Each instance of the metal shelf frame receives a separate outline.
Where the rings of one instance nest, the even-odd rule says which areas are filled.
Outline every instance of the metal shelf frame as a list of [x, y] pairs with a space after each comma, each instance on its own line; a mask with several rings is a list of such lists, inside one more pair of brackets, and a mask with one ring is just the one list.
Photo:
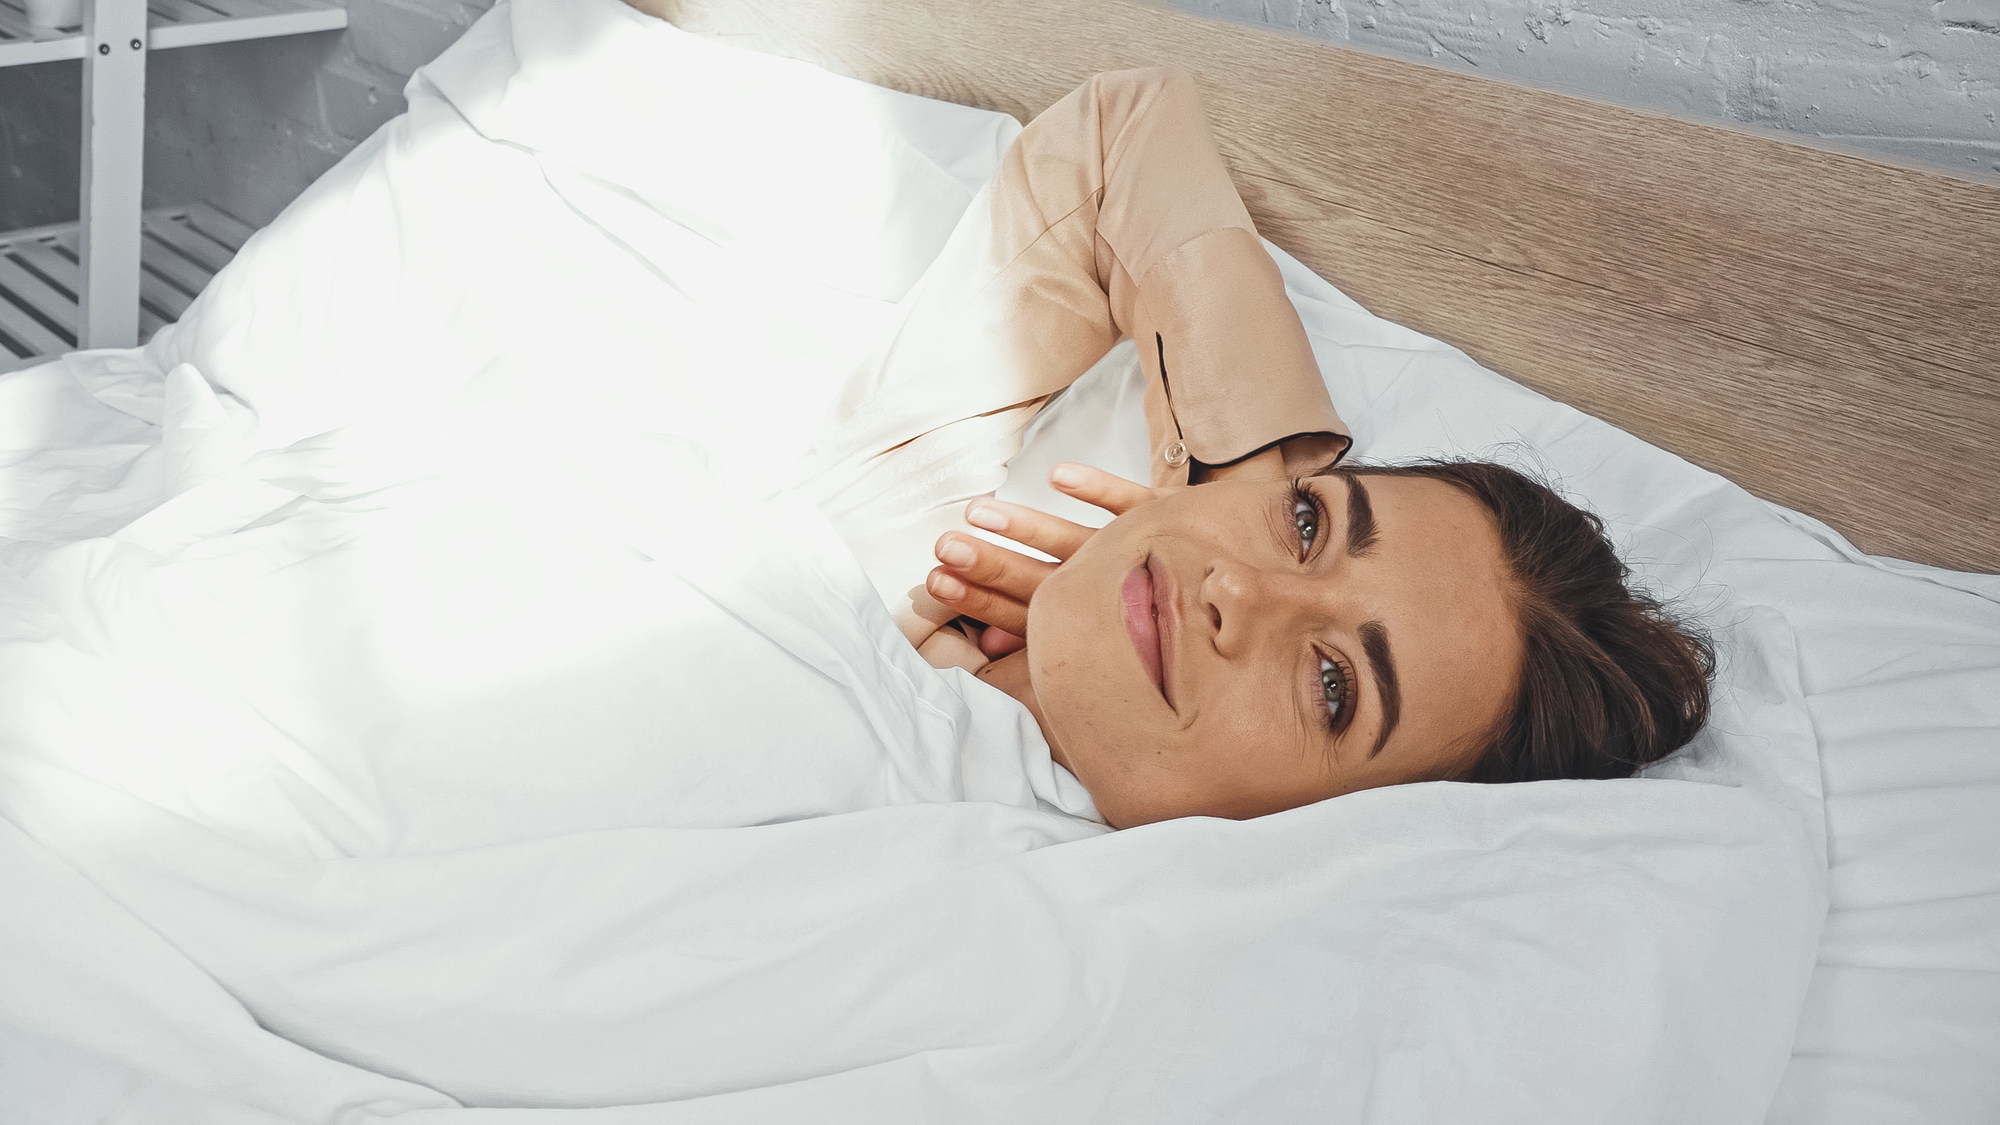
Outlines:
[[[77, 276], [72, 295], [74, 347], [87, 348], [128, 347], [140, 342], [146, 233], [141, 214], [146, 55], [154, 50], [340, 29], [347, 25], [347, 9], [336, 0], [83, 0], [84, 22], [79, 28], [39, 29], [28, 25], [23, 0], [0, 0], [0, 67], [66, 59], [82, 59], [83, 135], [79, 222], [73, 225]], [[42, 318], [62, 323], [51, 309], [32, 314], [5, 283], [11, 275], [0, 265], [0, 316], [35, 342], [36, 355], [24, 357], [0, 340], [0, 371], [21, 365], [21, 361], [61, 352], [39, 351], [60, 339]], [[0, 245], [27, 245], [40, 231], [0, 234]], [[18, 268], [22, 263], [0, 255], [0, 260]]]

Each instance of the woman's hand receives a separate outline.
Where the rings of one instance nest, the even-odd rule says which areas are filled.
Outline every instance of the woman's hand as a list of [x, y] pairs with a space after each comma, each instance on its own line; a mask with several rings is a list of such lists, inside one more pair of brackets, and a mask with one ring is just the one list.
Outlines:
[[[991, 659], [1025, 647], [1028, 604], [1035, 590], [1057, 566], [971, 536], [953, 532], [940, 537], [934, 551], [942, 565], [932, 571], [925, 585], [930, 595], [957, 613], [989, 625], [979, 638], [979, 648]], [[982, 497], [969, 503], [965, 517], [973, 526], [992, 531], [1061, 560], [1071, 557], [1096, 530], [1028, 507]], [[1167, 493], [1091, 467], [1066, 462], [1052, 469], [1050, 482], [1058, 491], [1119, 515]]]

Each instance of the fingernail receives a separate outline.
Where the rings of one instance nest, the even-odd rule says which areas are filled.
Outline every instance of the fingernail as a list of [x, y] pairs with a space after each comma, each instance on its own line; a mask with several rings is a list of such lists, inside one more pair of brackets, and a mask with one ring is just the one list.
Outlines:
[[965, 594], [965, 586], [959, 580], [947, 574], [934, 571], [930, 576], [928, 586], [933, 595], [943, 600], [957, 600]]
[[1003, 533], [1008, 527], [1008, 520], [1005, 514], [995, 507], [984, 503], [974, 503], [968, 510], [967, 516], [968, 522], [983, 529]]
[[957, 539], [949, 539], [937, 549], [937, 557], [945, 564], [963, 569], [972, 566], [977, 560], [976, 552], [969, 544]]
[[1051, 479], [1055, 484], [1068, 487], [1077, 487], [1083, 485], [1085, 477], [1081, 466], [1069, 463], [1064, 463], [1056, 466], [1051, 472]]

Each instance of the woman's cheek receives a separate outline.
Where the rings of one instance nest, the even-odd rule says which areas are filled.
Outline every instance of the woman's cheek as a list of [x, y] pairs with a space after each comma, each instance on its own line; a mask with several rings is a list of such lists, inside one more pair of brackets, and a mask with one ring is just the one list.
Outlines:
[[1029, 647], [1030, 679], [1049, 736], [1067, 748], [1078, 746], [1080, 737], [1094, 728], [1088, 670], [1078, 667], [1078, 660], [1059, 643], [1044, 651], [1040, 637]]
[[1094, 795], [1115, 785], [1121, 770], [1122, 745], [1129, 733], [1120, 729], [1120, 709], [1115, 686], [1105, 683], [1104, 669], [1075, 654], [1041, 654], [1038, 641], [1029, 647], [1030, 675], [1041, 716], [1043, 732], [1063, 763]]

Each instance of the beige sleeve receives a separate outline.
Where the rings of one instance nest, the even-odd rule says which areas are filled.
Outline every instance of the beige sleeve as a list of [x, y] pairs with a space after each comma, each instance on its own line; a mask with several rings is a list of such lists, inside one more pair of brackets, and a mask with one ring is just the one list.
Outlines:
[[899, 326], [848, 382], [815, 441], [803, 494], [821, 506], [854, 550], [915, 644], [950, 615], [921, 592], [937, 535], [961, 528], [963, 504], [998, 487], [1025, 426], [1048, 396], [1072, 383], [1123, 335], [1134, 337], [1149, 382], [1145, 405], [1154, 456], [1151, 484], [1185, 483], [1193, 463], [1223, 465], [1288, 439], [1317, 456], [1346, 449], [1347, 430], [1331, 406], [1302, 326], [1221, 162], [1190, 76], [1173, 68], [1099, 74], [1026, 126], [904, 306]]
[[1190, 461], [1220, 466], [1290, 438], [1323, 434], [1337, 441], [1308, 443], [1312, 449], [1344, 452], [1349, 434], [1330, 402], [1303, 326], [1286, 296], [1280, 272], [1264, 248], [1218, 154], [1192, 79], [1179, 69], [1159, 68], [1101, 75], [1036, 120], [1088, 132], [1090, 118], [1098, 120], [1104, 172], [1096, 231], [1102, 275], [1117, 325], [1136, 342], [1148, 382], [1146, 409], [1153, 453], [1153, 484], [1185, 483]]

